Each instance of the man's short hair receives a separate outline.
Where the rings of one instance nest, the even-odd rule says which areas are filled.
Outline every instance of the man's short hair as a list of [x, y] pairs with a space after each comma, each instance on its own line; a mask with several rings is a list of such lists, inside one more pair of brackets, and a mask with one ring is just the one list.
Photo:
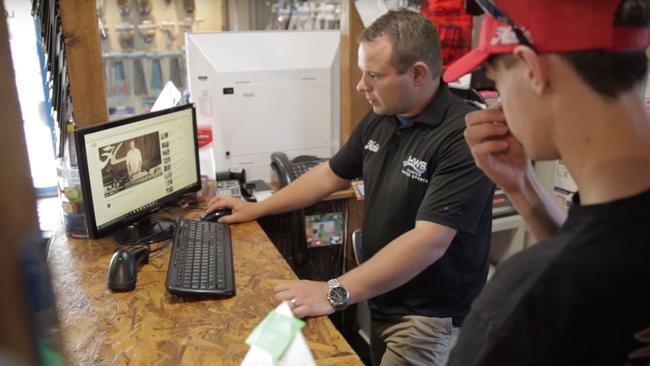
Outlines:
[[[632, 89], [646, 77], [648, 70], [648, 59], [645, 50], [621, 52], [601, 51], [582, 51], [559, 53], [562, 58], [567, 61], [586, 83], [593, 89], [604, 96], [613, 98], [622, 93]], [[614, 24], [619, 26], [642, 27], [650, 27], [650, 0], [623, 0], [620, 4], [613, 20]], [[493, 56], [488, 62], [501, 62], [507, 69], [515, 64], [517, 60], [510, 54]]]
[[442, 70], [441, 48], [438, 31], [431, 21], [422, 15], [413, 11], [405, 9], [392, 10], [378, 18], [368, 27], [364, 29], [358, 38], [358, 43], [371, 42], [381, 36], [386, 37], [392, 45], [393, 55], [392, 53], [393, 65], [400, 74], [406, 72], [410, 66], [419, 61], [425, 62], [431, 71], [434, 80], [440, 77]]

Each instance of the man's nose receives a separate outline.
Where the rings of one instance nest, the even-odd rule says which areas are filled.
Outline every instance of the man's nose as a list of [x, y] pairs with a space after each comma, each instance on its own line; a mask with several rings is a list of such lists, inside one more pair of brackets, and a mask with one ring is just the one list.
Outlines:
[[369, 84], [365, 83], [364, 77], [362, 77], [357, 84], [356, 89], [360, 92], [368, 92], [369, 90], [368, 85]]

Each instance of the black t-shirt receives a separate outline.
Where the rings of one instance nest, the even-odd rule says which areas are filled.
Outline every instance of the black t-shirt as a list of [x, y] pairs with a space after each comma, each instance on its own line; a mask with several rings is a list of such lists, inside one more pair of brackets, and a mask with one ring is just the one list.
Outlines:
[[346, 144], [330, 161], [331, 168], [339, 176], [346, 179], [363, 177], [365, 189], [363, 255], [367, 259], [400, 235], [414, 228], [416, 220], [430, 221], [459, 230], [446, 253], [437, 261], [407, 283], [370, 301], [373, 318], [387, 318], [405, 315], [419, 315], [441, 317], [452, 317], [455, 325], [459, 325], [473, 300], [483, 287], [487, 274], [487, 257], [491, 232], [491, 211], [494, 186], [476, 166], [463, 137], [465, 114], [473, 109], [468, 103], [452, 94], [443, 83], [429, 106], [408, 126], [401, 126], [395, 116], [379, 116], [371, 112], [362, 120]]
[[650, 224], [650, 191], [632, 197], [603, 204], [570, 207], [568, 219], [555, 238], [538, 244], [514, 256], [500, 265], [492, 279], [472, 305], [472, 310], [462, 326], [458, 343], [452, 352], [450, 365], [650, 365]]

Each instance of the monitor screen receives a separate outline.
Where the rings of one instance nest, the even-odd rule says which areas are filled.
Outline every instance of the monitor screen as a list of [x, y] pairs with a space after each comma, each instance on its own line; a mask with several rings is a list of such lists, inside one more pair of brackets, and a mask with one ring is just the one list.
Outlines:
[[179, 199], [186, 193], [199, 190], [200, 184], [195, 111], [193, 105], [186, 105], [115, 121], [83, 128], [76, 131], [76, 142], [83, 195], [86, 208], [89, 234], [93, 238], [124, 228], [158, 210], [162, 205]]

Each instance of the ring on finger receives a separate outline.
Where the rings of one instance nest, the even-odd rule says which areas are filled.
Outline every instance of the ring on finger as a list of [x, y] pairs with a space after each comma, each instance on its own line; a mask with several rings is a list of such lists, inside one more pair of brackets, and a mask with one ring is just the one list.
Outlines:
[[297, 299], [294, 297], [289, 300], [289, 304], [291, 305], [291, 308], [296, 308], [298, 306]]

